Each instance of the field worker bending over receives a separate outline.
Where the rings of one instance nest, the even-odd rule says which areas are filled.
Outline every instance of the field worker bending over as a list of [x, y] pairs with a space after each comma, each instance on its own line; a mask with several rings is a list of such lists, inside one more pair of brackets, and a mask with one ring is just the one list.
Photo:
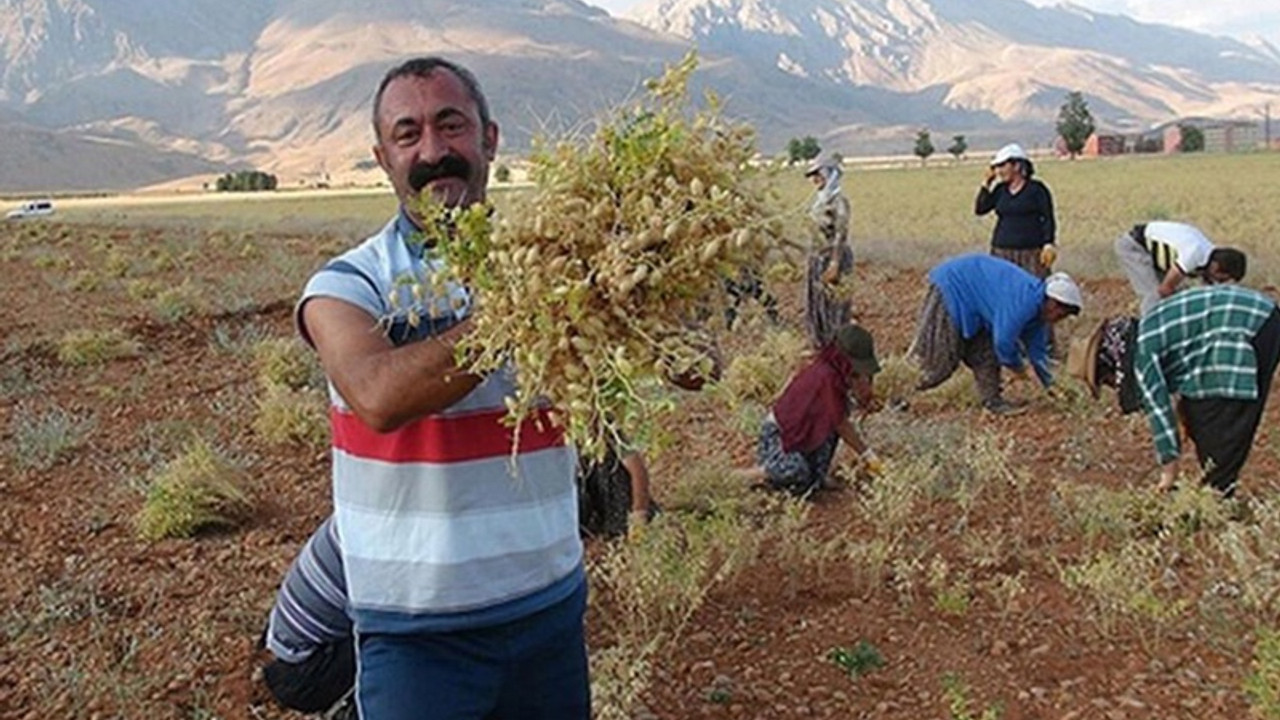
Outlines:
[[1228, 497], [1234, 494], [1242, 467], [1248, 458], [1265, 406], [1280, 355], [1280, 314], [1274, 301], [1255, 291], [1230, 284], [1189, 289], [1159, 302], [1143, 318], [1115, 317], [1102, 322], [1088, 338], [1074, 341], [1068, 359], [1068, 372], [1084, 381], [1096, 397], [1099, 385], [1116, 389], [1122, 413], [1143, 409], [1150, 425], [1161, 470], [1158, 490], [1165, 491], [1174, 485], [1181, 448], [1180, 423], [1195, 445], [1198, 461], [1204, 471], [1203, 481]]
[[1042, 281], [1011, 262], [986, 255], [971, 254], [947, 260], [929, 272], [930, 287], [921, 310], [917, 334], [911, 350], [924, 374], [916, 389], [927, 390], [942, 384], [964, 362], [973, 372], [983, 407], [991, 413], [1006, 414], [1020, 410], [1002, 397], [1000, 370], [1002, 365], [1025, 379], [1027, 372], [1022, 356], [1023, 349], [1041, 384], [1047, 389], [1053, 381], [1048, 365], [1049, 327], [1067, 317], [1081, 313], [1083, 296], [1075, 282], [1064, 273], [1056, 273]]
[[[373, 97], [374, 155], [396, 191], [401, 209], [378, 233], [317, 271], [306, 285], [295, 314], [301, 335], [316, 349], [330, 385], [334, 509], [350, 617], [354, 623], [359, 715], [365, 720], [484, 717], [496, 720], [586, 720], [591, 716], [584, 625], [587, 591], [577, 520], [574, 452], [549, 422], [530, 422], [521, 429], [518, 453], [513, 456], [513, 433], [504, 423], [507, 399], [517, 392], [512, 368], [479, 377], [455, 365], [455, 345], [470, 329], [470, 294], [455, 282], [418, 300], [397, 278], [420, 273], [427, 261], [415, 237], [424, 220], [412, 208], [423, 190], [449, 208], [483, 201], [500, 134], [479, 84], [469, 70], [433, 56], [411, 60], [388, 71]], [[408, 319], [411, 312], [423, 319], [416, 326]]]
[[814, 359], [791, 379], [763, 423], [757, 447], [758, 466], [738, 473], [741, 478], [752, 483], [767, 482], [769, 486], [804, 497], [819, 489], [827, 478], [839, 441], [843, 440], [856, 452], [869, 474], [878, 475], [882, 469], [880, 461], [862, 438], [851, 418], [853, 408], [870, 409], [873, 399], [873, 377], [880, 370], [870, 333], [860, 326], [847, 324], [836, 331], [834, 340], [823, 348]]
[[843, 193], [840, 184], [843, 173], [838, 156], [830, 156], [811, 165], [805, 173], [817, 190], [809, 212], [817, 227], [817, 234], [810, 252], [806, 281], [806, 301], [805, 318], [809, 339], [814, 349], [821, 349], [833, 340], [838, 329], [851, 320], [851, 299], [838, 297], [835, 288], [845, 276], [854, 270], [854, 258], [848, 235], [851, 211], [849, 200]]
[[1185, 223], [1159, 221], [1135, 226], [1115, 240], [1115, 253], [1140, 302], [1140, 315], [1146, 315], [1160, 299], [1174, 295], [1186, 277], [1201, 277], [1208, 284], [1239, 282], [1246, 274], [1247, 258], [1243, 252], [1229, 248], [1216, 248], [1198, 228]]

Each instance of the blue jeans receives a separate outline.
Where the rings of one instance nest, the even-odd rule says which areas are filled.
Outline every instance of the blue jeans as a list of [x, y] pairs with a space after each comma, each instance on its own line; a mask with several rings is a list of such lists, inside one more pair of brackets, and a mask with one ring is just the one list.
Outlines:
[[414, 635], [362, 634], [358, 642], [358, 700], [361, 720], [590, 720], [591, 710], [584, 628], [587, 589], [585, 583], [565, 600], [528, 617], [501, 625], [457, 632]]

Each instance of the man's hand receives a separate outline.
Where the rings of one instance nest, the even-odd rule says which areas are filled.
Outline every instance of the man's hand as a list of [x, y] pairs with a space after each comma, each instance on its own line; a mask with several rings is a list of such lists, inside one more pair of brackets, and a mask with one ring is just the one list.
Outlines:
[[1160, 479], [1156, 487], [1156, 492], [1162, 494], [1172, 491], [1177, 478], [1177, 472], [1178, 462], [1175, 460], [1166, 464], [1161, 468]]
[[1041, 248], [1039, 261], [1041, 265], [1047, 270], [1052, 268], [1057, 258], [1057, 253], [1056, 246], [1052, 244], [1046, 244]]
[[1166, 298], [1172, 296], [1178, 289], [1184, 277], [1185, 277], [1180, 268], [1175, 264], [1168, 271], [1157, 289], [1157, 293], [1160, 298]]

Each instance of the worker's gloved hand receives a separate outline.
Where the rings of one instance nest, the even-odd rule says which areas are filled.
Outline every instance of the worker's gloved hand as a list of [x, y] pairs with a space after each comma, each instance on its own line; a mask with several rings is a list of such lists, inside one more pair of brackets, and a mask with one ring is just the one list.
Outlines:
[[878, 478], [882, 476], [884, 472], [884, 464], [872, 449], [868, 448], [859, 456], [860, 463], [862, 468], [867, 474], [873, 478]]
[[1055, 244], [1047, 244], [1041, 247], [1040, 256], [1040, 264], [1047, 270], [1052, 268], [1056, 261], [1058, 255]]

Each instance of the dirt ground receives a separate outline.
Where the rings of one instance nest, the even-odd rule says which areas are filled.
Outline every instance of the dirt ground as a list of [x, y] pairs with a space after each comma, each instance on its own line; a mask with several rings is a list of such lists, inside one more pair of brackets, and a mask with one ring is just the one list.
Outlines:
[[[142, 232], [48, 226], [42, 242], [9, 232], [0, 261], [0, 328], [3, 332], [0, 422], [0, 542], [5, 560], [0, 595], [4, 610], [0, 656], [0, 718], [287, 718], [272, 705], [256, 676], [261, 657], [254, 648], [278, 583], [301, 544], [330, 510], [327, 450], [313, 446], [264, 444], [251, 427], [258, 391], [254, 368], [242, 347], [254, 337], [291, 335], [291, 302], [307, 273], [332, 251], [333, 239], [266, 238], [288, 249], [293, 262], [259, 285], [240, 286], [236, 303], [205, 297], [180, 319], [166, 319], [125, 292], [125, 278], [172, 277], [173, 269], [130, 270], [91, 289], [72, 289], [67, 280], [115, 252], [146, 258], [163, 238]], [[1241, 681], [1248, 672], [1253, 628], [1194, 609], [1154, 631], [1137, 622], [1103, 630], [1089, 607], [1065, 588], [1055, 567], [1087, 549], [1065, 534], [1053, 500], [1057, 480], [1119, 489], [1154, 483], [1152, 452], [1143, 422], [1105, 412], [1065, 413], [1027, 386], [1009, 391], [1032, 402], [1027, 415], [991, 418], [966, 404], [947, 408], [914, 401], [894, 422], [951, 423], [1008, 438], [1011, 465], [1029, 476], [1028, 503], [1011, 507], [1000, 494], [984, 500], [964, 517], [974, 530], [1016, 528], [1016, 547], [973, 576], [1021, 573], [1026, 591], [1003, 608], [977, 594], [964, 613], [944, 612], [926, 599], [905, 603], [887, 575], [866, 583], [840, 562], [791, 567], [763, 561], [708, 597], [673, 653], [659, 658], [641, 718], [962, 718], [998, 706], [1004, 718], [1239, 718], [1249, 711]], [[133, 524], [149, 474], [195, 435], [213, 438], [251, 469], [255, 509], [246, 525], [188, 540], [140, 541]], [[862, 265], [857, 270], [856, 314], [876, 335], [881, 355], [906, 351], [924, 289], [921, 270]], [[725, 427], [722, 416], [701, 400], [689, 402], [674, 449], [651, 461], [658, 500], [670, 494], [683, 469], [724, 448], [742, 466], [752, 459], [753, 438]], [[33, 467], [20, 456], [24, 424], [53, 407], [83, 424], [83, 440], [46, 467]], [[69, 329], [121, 329], [142, 346], [138, 353], [86, 367], [60, 361], [56, 341]], [[856, 513], [855, 488], [820, 494], [802, 532], [816, 543], [865, 523]], [[217, 263], [197, 263], [170, 249], [179, 270], [215, 288], [221, 278], [260, 272], [273, 256], [241, 252], [233, 240]], [[1272, 402], [1244, 478], [1246, 495], [1275, 491], [1277, 405]], [[855, 680], [826, 658], [832, 648], [867, 640], [883, 655], [884, 667]], [[911, 527], [940, 536], [939, 552], [962, 554], [942, 528], [958, 520], [953, 506], [937, 503], [925, 505]], [[1093, 318], [1132, 302], [1124, 282], [1085, 282]], [[964, 681], [968, 708], [957, 706], [941, 680], [950, 674]], [[1191, 571], [1179, 580], [1194, 603], [1204, 580]], [[798, 324], [798, 291], [783, 300], [785, 322]]]

